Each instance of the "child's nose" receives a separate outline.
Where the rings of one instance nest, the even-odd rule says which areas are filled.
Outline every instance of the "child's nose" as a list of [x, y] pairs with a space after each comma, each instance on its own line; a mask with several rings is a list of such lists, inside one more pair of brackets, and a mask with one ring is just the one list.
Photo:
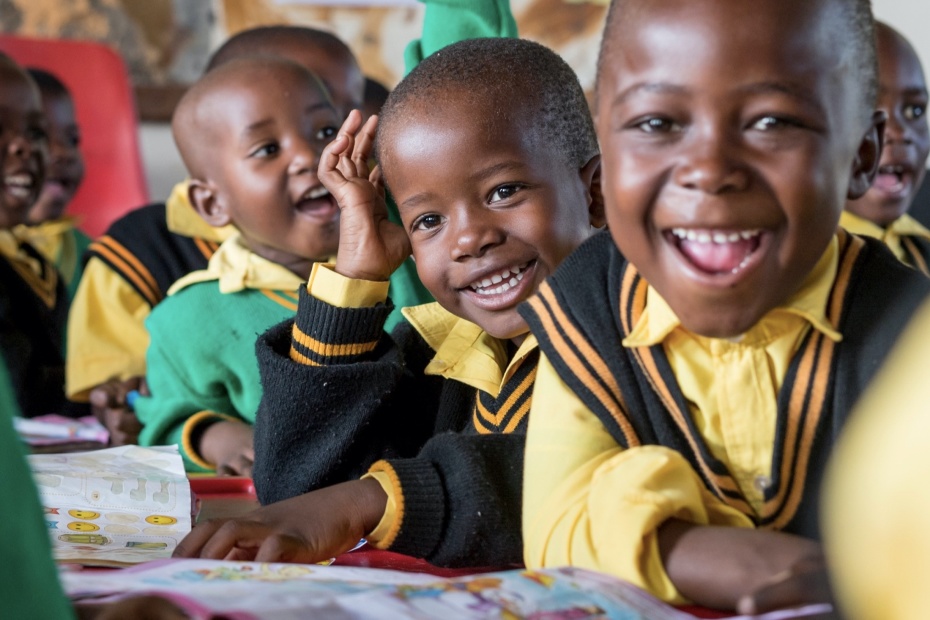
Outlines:
[[884, 140], [886, 144], [909, 144], [914, 141], [910, 126], [903, 116], [903, 111], [900, 111], [888, 113], [884, 133]]
[[738, 147], [723, 133], [717, 130], [689, 137], [684, 145], [684, 149], [681, 154], [681, 160], [675, 168], [674, 179], [679, 186], [711, 194], [717, 194], [745, 189], [748, 183], [749, 176], [735, 152]]
[[456, 261], [468, 258], [475, 258], [483, 256], [488, 250], [502, 243], [506, 237], [505, 233], [494, 221], [493, 216], [483, 209], [476, 213], [465, 207], [456, 214], [453, 235], [454, 242], [451, 251], [451, 258]]
[[28, 156], [35, 148], [32, 142], [24, 134], [15, 134], [8, 143], [8, 153], [21, 156]]
[[311, 171], [315, 173], [318, 167], [320, 154], [313, 147], [309, 141], [303, 140], [295, 142], [294, 149], [294, 153], [288, 170], [290, 174], [295, 175]]

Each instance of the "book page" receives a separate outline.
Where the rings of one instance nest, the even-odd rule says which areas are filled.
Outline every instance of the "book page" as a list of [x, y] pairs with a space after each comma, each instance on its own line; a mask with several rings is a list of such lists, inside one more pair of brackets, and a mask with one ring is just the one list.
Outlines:
[[104, 450], [62, 454], [32, 455], [28, 457], [43, 508], [45, 522], [50, 532], [55, 560], [62, 562], [101, 566], [120, 566], [169, 557], [180, 540], [191, 530], [192, 520], [190, 487], [176, 446], [145, 448], [137, 446], [123, 446]]

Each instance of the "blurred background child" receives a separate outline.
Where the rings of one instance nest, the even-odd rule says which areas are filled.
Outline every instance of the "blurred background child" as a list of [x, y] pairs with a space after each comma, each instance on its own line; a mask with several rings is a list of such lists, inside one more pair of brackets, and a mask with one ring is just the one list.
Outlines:
[[6, 55], [0, 55], [0, 162], [4, 174], [0, 180], [0, 350], [7, 361], [21, 414], [28, 417], [51, 413], [77, 415], [64, 397], [64, 334], [68, 303], [62, 279], [55, 267], [30, 245], [16, 237], [13, 230], [24, 221], [39, 196], [44, 178], [47, 155], [46, 125], [38, 89], [27, 73]]
[[80, 150], [81, 134], [76, 117], [73, 99], [67, 87], [53, 74], [40, 69], [28, 68], [28, 72], [39, 88], [47, 126], [49, 158], [46, 168], [46, 178], [37, 202], [30, 211], [26, 223], [17, 228], [16, 235], [26, 240], [56, 266], [65, 282], [69, 300], [73, 297], [83, 270], [83, 255], [92, 240], [78, 228], [79, 221], [65, 214], [68, 205], [84, 178], [84, 161]]
[[926, 115], [929, 100], [925, 77], [919, 58], [910, 43], [898, 32], [886, 24], [877, 21], [876, 30], [879, 74], [878, 109], [886, 114], [883, 148], [878, 173], [869, 191], [859, 199], [848, 201], [839, 224], [849, 231], [883, 240], [900, 260], [930, 276], [930, 231], [907, 214], [921, 186], [930, 149], [930, 132]]
[[340, 208], [316, 175], [322, 149], [336, 136], [340, 117], [319, 80], [303, 66], [278, 56], [233, 59], [211, 70], [184, 95], [173, 116], [173, 135], [190, 175], [187, 197], [201, 217], [215, 227], [231, 225], [238, 231], [221, 245], [205, 270], [190, 274], [174, 284], [167, 299], [157, 305], [145, 323], [152, 340], [147, 353], [147, 381], [151, 396], [139, 398], [135, 408], [142, 424], [141, 445], [179, 444], [188, 469], [216, 470], [220, 474], [250, 475], [252, 466], [252, 428], [261, 394], [255, 348], [256, 335], [293, 315], [297, 308], [298, 290], [306, 280], [314, 261], [325, 260], [337, 253]]

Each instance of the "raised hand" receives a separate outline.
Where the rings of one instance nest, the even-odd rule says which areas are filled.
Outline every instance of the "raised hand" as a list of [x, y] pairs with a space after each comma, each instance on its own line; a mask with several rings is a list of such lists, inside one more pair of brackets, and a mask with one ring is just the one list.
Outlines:
[[379, 483], [371, 479], [351, 481], [328, 487], [260, 508], [242, 517], [228, 520], [218, 519], [199, 524], [183, 539], [174, 552], [174, 556], [248, 561], [312, 563], [326, 560], [347, 551], [376, 526], [383, 515], [387, 499]]
[[318, 169], [319, 179], [336, 199], [341, 210], [340, 223], [340, 238], [335, 271], [347, 277], [375, 281], [386, 281], [411, 252], [409, 240], [403, 228], [389, 221], [380, 169], [378, 165], [369, 172], [368, 163], [374, 143], [378, 117], [373, 115], [362, 125], [360, 112], [352, 111], [342, 126], [338, 135], [322, 152]]

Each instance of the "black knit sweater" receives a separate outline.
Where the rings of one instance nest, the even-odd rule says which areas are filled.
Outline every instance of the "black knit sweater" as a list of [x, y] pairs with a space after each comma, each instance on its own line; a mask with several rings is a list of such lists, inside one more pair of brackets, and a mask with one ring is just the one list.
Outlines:
[[[404, 513], [400, 531], [390, 549], [448, 566], [498, 566], [522, 563], [520, 524], [523, 455], [526, 423], [525, 411], [532, 384], [538, 352], [527, 357], [496, 399], [460, 382], [422, 373], [435, 352], [407, 322], [400, 323], [389, 337], [382, 329], [392, 304], [356, 309], [337, 308], [313, 298], [302, 288], [296, 320], [280, 324], [261, 336], [256, 346], [264, 391], [255, 426], [255, 485], [263, 505], [362, 475], [375, 460], [386, 459], [397, 473], [403, 493]], [[494, 424], [475, 418], [477, 401], [495, 415]], [[509, 433], [503, 432], [519, 415], [523, 416]]]
[[656, 444], [676, 449], [689, 461], [710, 492], [729, 505], [744, 512], [760, 526], [818, 538], [818, 503], [820, 483], [830, 451], [860, 393], [864, 390], [911, 316], [930, 292], [930, 280], [899, 262], [881, 242], [839, 231], [839, 270], [827, 306], [828, 316], [844, 337], [836, 344], [817, 330], [810, 330], [791, 363], [778, 396], [776, 431], [771, 478], [760, 515], [753, 511], [724, 464], [714, 458], [692, 418], [662, 346], [625, 348], [622, 344], [644, 307], [647, 283], [617, 249], [607, 232], [590, 239], [565, 261], [521, 312], [539, 339], [540, 347], [559, 375], [600, 420], [621, 447]]

